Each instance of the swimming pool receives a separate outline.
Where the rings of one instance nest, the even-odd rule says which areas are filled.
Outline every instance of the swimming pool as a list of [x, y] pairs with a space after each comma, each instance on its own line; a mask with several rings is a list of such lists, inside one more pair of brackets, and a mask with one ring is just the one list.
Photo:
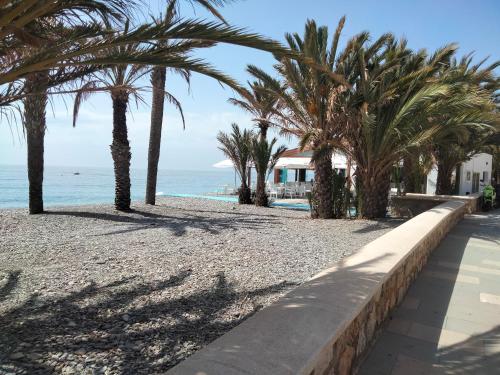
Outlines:
[[[169, 194], [162, 195], [164, 196], [186, 198], [205, 199], [220, 201], [235, 203], [238, 203], [238, 198], [233, 196], [216, 196], [208, 195], [186, 194], [180, 194], [173, 193]], [[270, 207], [276, 207], [289, 209], [309, 211], [309, 204], [298, 203], [272, 202]]]

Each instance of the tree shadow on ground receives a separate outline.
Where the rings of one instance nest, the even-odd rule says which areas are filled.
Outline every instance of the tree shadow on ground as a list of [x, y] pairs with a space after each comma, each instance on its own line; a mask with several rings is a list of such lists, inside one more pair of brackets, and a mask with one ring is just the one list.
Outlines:
[[[477, 239], [492, 242], [497, 245], [500, 245], [500, 239], [498, 235], [500, 232], [500, 208], [487, 213], [483, 213], [466, 216], [464, 220], [462, 220], [460, 224], [462, 234]], [[485, 217], [492, 219], [493, 220], [484, 220]]]
[[[264, 208], [262, 207], [259, 209], [269, 211], [269, 213], [265, 214], [261, 212], [242, 212], [230, 210], [214, 209], [205, 209], [205, 210], [197, 208], [195, 209], [183, 208], [175, 206], [171, 206], [165, 203], [161, 203], [155, 207], [165, 208], [182, 212], [209, 213], [214, 213], [226, 215], [237, 216], [250, 216], [264, 218], [284, 218], [294, 220], [302, 220], [310, 217], [309, 211], [278, 207], [268, 207]], [[304, 213], [303, 217], [292, 215], [291, 212], [296, 212], [298, 211]], [[253, 206], [251, 205], [242, 205], [242, 209], [247, 206]], [[240, 205], [235, 203], [235, 207], [236, 206]]]
[[13, 292], [17, 285], [19, 280], [20, 271], [12, 271], [14, 272], [9, 272], [7, 275], [7, 279], [4, 283], [4, 285], [0, 286], [0, 302], [1, 302], [6, 299]]
[[[491, 330], [479, 334], [473, 335], [468, 339], [453, 345], [440, 349], [438, 352], [439, 361], [438, 370], [445, 374], [452, 374], [457, 375], [466, 374], [483, 375], [496, 373], [500, 368], [500, 325], [498, 325]], [[470, 348], [483, 348], [484, 353], [478, 353]]]
[[124, 229], [113, 230], [102, 234], [97, 234], [97, 236], [118, 234], [151, 229], [165, 229], [170, 231], [176, 236], [181, 236], [185, 235], [188, 229], [195, 229], [204, 231], [213, 234], [218, 234], [222, 231], [232, 230], [235, 231], [242, 228], [257, 230], [263, 229], [271, 225], [276, 225], [280, 223], [277, 217], [273, 218], [269, 218], [264, 222], [257, 217], [250, 215], [236, 219], [229, 217], [215, 217], [198, 214], [184, 214], [181, 216], [167, 215], [150, 212], [135, 210], [130, 213], [115, 213], [117, 214], [95, 212], [77, 211], [66, 211], [62, 210], [46, 212], [49, 215], [68, 216], [89, 219], [101, 220], [121, 224], [130, 224]]
[[373, 232], [381, 230], [392, 229], [400, 225], [406, 221], [405, 219], [397, 218], [388, 218], [384, 219], [380, 219], [375, 222], [371, 222], [364, 227], [353, 231], [353, 233], [357, 233], [360, 234]]
[[[75, 373], [150, 374], [163, 373], [190, 354], [240, 323], [260, 308], [259, 301], [284, 292], [296, 284], [285, 282], [250, 291], [238, 291], [227, 280], [222, 272], [215, 276], [214, 285], [200, 288], [189, 294], [183, 293], [183, 288], [191, 274], [190, 269], [161, 281], [142, 283], [132, 278], [123, 279], [104, 285], [90, 284], [80, 290], [61, 296], [42, 296], [34, 293], [22, 303], [5, 311], [0, 317], [0, 373], [17, 372], [32, 374]], [[13, 272], [12, 280], [17, 279]], [[10, 288], [16, 284], [12, 281]]]

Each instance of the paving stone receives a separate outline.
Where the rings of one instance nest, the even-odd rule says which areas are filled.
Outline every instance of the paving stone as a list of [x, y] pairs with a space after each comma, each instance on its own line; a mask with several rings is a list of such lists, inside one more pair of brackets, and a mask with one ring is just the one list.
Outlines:
[[387, 331], [398, 334], [407, 335], [412, 323], [411, 321], [397, 318], [395, 318], [391, 320], [387, 326]]
[[500, 268], [500, 261], [496, 261], [487, 259], [483, 259], [485, 260], [482, 260], [482, 263], [489, 266], [493, 266], [498, 267]]
[[449, 347], [449, 346], [458, 345], [463, 345], [470, 337], [471, 336], [460, 332], [459, 332], [443, 329], [441, 332], [438, 343], [438, 348]]
[[404, 355], [399, 355], [397, 359], [396, 363], [390, 375], [428, 375], [433, 368], [433, 364], [417, 360], [413, 358], [408, 357]]
[[482, 321], [481, 322], [462, 319], [451, 316], [447, 316], [446, 321], [444, 327], [445, 329], [464, 333], [470, 335], [482, 335], [488, 332], [496, 327], [496, 324], [494, 322]]
[[463, 275], [458, 274], [449, 272], [444, 272], [432, 270], [425, 270], [421, 273], [423, 277], [430, 277], [437, 278], [445, 280], [452, 282], [460, 282], [474, 284], [479, 284], [479, 279], [478, 277]]
[[480, 301], [484, 303], [494, 304], [496, 305], [500, 305], [500, 296], [498, 295], [491, 294], [487, 293], [480, 293]]
[[412, 297], [407, 296], [403, 301], [401, 305], [404, 309], [414, 310], [418, 309], [418, 308], [420, 304], [420, 299]]

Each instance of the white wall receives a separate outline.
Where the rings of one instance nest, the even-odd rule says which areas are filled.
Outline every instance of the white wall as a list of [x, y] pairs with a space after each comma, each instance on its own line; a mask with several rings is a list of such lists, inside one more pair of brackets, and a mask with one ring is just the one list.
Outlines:
[[426, 190], [426, 194], [429, 195], [435, 195], [437, 182], [437, 176], [438, 174], [436, 165], [435, 167], [434, 165], [432, 169], [427, 176]]
[[[461, 165], [460, 174], [459, 191], [459, 195], [467, 195], [467, 193], [472, 194], [473, 173], [479, 173], [479, 192], [482, 192], [484, 186], [490, 184], [492, 171], [492, 155], [484, 153], [480, 153], [475, 155], [469, 160]], [[426, 195], [435, 195], [437, 179], [437, 168], [435, 165], [427, 177]], [[486, 181], [482, 181], [484, 172], [487, 173]], [[467, 172], [469, 172], [469, 180], [467, 177]]]
[[[462, 195], [471, 194], [473, 189], [473, 173], [479, 173], [479, 192], [482, 192], [484, 186], [490, 184], [492, 171], [492, 155], [484, 153], [480, 153], [475, 155], [468, 161], [462, 164], [460, 172], [460, 185], [459, 194]], [[485, 180], [482, 182], [485, 171], [487, 173]]]

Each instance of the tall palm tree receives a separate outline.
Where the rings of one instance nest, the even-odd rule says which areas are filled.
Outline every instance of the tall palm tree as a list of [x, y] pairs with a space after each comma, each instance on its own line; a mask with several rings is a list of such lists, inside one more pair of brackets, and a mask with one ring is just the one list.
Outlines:
[[346, 19], [341, 18], [330, 45], [328, 41], [328, 27], [318, 27], [314, 21], [307, 21], [303, 38], [298, 34], [286, 34], [286, 39], [290, 49], [297, 54], [313, 62], [312, 64], [303, 60], [280, 59], [276, 67], [282, 82], [277, 81], [261, 70], [253, 66], [249, 66], [249, 71], [257, 78], [265, 83], [267, 91], [274, 94], [279, 102], [280, 109], [277, 113], [277, 118], [282, 132], [299, 137], [301, 149], [308, 148], [313, 152], [312, 159], [315, 165], [315, 180], [314, 191], [318, 204], [317, 215], [321, 218], [333, 218], [332, 183], [333, 172], [332, 161], [333, 144], [341, 140], [344, 132], [340, 119], [345, 115], [338, 109], [337, 102], [339, 95], [350, 86], [343, 75], [338, 73], [336, 67], [338, 42]]
[[[141, 88], [137, 83], [144, 75], [148, 74], [149, 68], [143, 65], [115, 65], [101, 72], [93, 74], [93, 80], [89, 80], [83, 87], [78, 90], [75, 100], [73, 125], [76, 125], [76, 120], [82, 101], [88, 98], [91, 93], [96, 93], [104, 91], [109, 92], [111, 97], [113, 110], [113, 131], [112, 144], [110, 145], [112, 158], [114, 163], [115, 185], [115, 207], [117, 210], [126, 211], [130, 210], [130, 189], [131, 185], [130, 180], [130, 170], [131, 150], [128, 138], [128, 133], [126, 115], [128, 109], [130, 96], [133, 95], [137, 101], [141, 100], [140, 92]], [[116, 47], [115, 49], [117, 54], [129, 53], [132, 54], [139, 49], [139, 44], [129, 44], [131, 45]]]
[[[156, 194], [158, 167], [160, 155], [163, 120], [165, 97], [165, 90], [167, 70], [165, 66], [155, 66], [151, 72], [152, 97], [151, 110], [151, 117], [150, 132], [148, 154], [148, 161], [146, 187], [145, 203], [154, 205], [156, 201]], [[195, 3], [200, 5], [221, 21], [227, 23], [217, 10], [217, 7], [222, 6], [230, 0], [194, 0]], [[179, 0], [167, 0], [167, 4], [165, 16], [165, 22], [171, 22], [178, 16]], [[189, 70], [172, 70], [179, 74], [189, 83], [190, 74]], [[166, 43], [164, 40], [158, 43]]]
[[43, 212], [43, 193], [42, 188], [43, 184], [44, 154], [44, 139], [46, 127], [46, 115], [45, 110], [48, 97], [47, 93], [48, 87], [48, 72], [31, 73], [26, 79], [25, 88], [27, 95], [24, 100], [24, 128], [26, 133], [27, 143], [27, 155], [29, 190], [29, 213], [34, 214]]
[[219, 148], [233, 163], [236, 171], [241, 181], [240, 187], [238, 191], [238, 200], [240, 204], [251, 204], [251, 190], [247, 183], [251, 165], [252, 156], [251, 152], [252, 144], [253, 132], [246, 129], [242, 131], [236, 123], [232, 123], [232, 131], [229, 135], [223, 132], [218, 132], [217, 139], [220, 144]]
[[266, 179], [275, 166], [282, 154], [286, 151], [286, 147], [284, 145], [280, 146], [273, 152], [274, 147], [278, 139], [274, 138], [270, 142], [260, 134], [260, 135], [253, 137], [251, 141], [251, 155], [255, 168], [257, 176], [257, 179], [255, 195], [255, 204], [258, 206], [268, 207], [269, 203], [265, 185]]

